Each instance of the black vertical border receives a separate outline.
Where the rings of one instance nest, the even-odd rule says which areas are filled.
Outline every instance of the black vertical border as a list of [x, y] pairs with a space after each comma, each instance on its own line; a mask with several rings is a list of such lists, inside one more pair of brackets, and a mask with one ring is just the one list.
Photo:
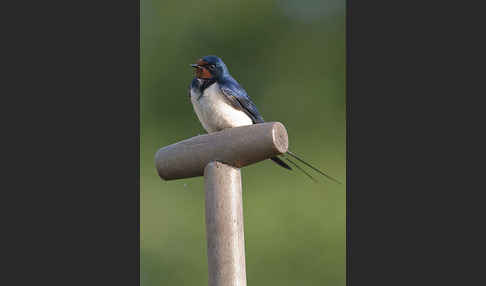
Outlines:
[[484, 235], [478, 233], [484, 230], [484, 217], [477, 212], [484, 209], [484, 201], [478, 198], [484, 188], [482, 180], [483, 165], [484, 141], [477, 138], [478, 134], [484, 135], [484, 120], [478, 118], [484, 114], [484, 105], [476, 102], [484, 94], [483, 81], [478, 80], [484, 73], [484, 64], [477, 59], [484, 58], [484, 44], [478, 44], [485, 37], [478, 37], [485, 28], [477, 22], [483, 10], [467, 4], [425, 1], [347, 0], [346, 38], [347, 58], [347, 285], [483, 285], [485, 280], [481, 267], [484, 263]]
[[6, 239], [1, 257], [9, 263], [1, 278], [1, 285], [140, 285], [140, 159], [140, 0], [124, 1], [90, 1], [10, 3], [6, 11], [8, 31], [3, 38], [6, 59], [2, 64], [7, 73], [2, 82], [2, 94], [5, 98], [3, 117], [6, 128], [2, 129], [2, 149], [7, 151], [2, 163], [7, 169], [2, 175], [2, 215], [6, 223], [2, 223], [2, 237]]

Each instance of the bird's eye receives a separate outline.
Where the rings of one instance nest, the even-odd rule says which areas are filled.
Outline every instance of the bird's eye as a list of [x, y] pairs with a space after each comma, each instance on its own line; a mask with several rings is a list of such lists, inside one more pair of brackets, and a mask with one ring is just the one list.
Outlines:
[[216, 66], [213, 64], [211, 64], [210, 67], [211, 69], [215, 69]]

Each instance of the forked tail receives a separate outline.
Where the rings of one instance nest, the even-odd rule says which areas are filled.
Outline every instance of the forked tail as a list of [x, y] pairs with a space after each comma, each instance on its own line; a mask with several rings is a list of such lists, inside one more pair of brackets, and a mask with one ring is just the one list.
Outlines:
[[[286, 154], [283, 154], [284, 158], [290, 163], [294, 166], [301, 171], [312, 180], [317, 183], [317, 180], [307, 172], [295, 162], [286, 156], [285, 155], [287, 154], [304, 164], [320, 174], [333, 181], [339, 184], [343, 184], [341, 182], [325, 173], [317, 168], [313, 166], [309, 163], [300, 158], [299, 156], [292, 152], [288, 150]], [[273, 157], [272, 160], [281, 166], [287, 169], [291, 170], [293, 169], [284, 162], [277, 157]]]

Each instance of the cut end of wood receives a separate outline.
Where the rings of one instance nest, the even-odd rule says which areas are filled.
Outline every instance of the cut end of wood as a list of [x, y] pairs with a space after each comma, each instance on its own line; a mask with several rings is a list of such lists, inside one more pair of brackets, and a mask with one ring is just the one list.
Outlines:
[[274, 127], [273, 125], [272, 133], [274, 145], [277, 151], [282, 154], [286, 153], [288, 149], [288, 135], [286, 129], [282, 123], [278, 122], [274, 122]]
[[161, 153], [163, 153], [164, 149], [165, 148], [162, 148], [158, 150], [155, 155], [155, 166], [159, 176], [164, 180], [168, 180], [168, 178], [166, 174], [163, 172], [168, 169], [167, 168], [164, 164], [165, 163], [163, 157], [162, 159]]

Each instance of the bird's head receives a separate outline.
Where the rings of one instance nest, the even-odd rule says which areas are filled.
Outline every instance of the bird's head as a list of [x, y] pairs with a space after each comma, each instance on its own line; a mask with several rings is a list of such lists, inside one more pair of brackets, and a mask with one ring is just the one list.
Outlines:
[[196, 77], [200, 79], [217, 79], [229, 74], [227, 67], [224, 63], [219, 57], [210, 55], [211, 56], [206, 56], [198, 60], [196, 64], [190, 65], [195, 69]]

